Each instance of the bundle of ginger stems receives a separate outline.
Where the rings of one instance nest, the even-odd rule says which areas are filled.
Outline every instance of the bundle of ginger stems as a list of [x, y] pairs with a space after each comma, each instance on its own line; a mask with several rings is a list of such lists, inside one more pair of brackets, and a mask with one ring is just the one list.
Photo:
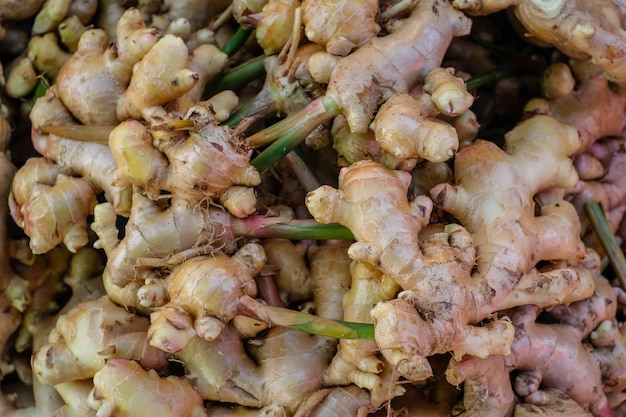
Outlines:
[[3, 69], [0, 115], [1, 234], [0, 245], [0, 415], [9, 417], [392, 416], [626, 416], [626, 264], [621, 247], [626, 236], [626, 6], [619, 0], [215, 0], [25, 0], [0, 2], [0, 56]]

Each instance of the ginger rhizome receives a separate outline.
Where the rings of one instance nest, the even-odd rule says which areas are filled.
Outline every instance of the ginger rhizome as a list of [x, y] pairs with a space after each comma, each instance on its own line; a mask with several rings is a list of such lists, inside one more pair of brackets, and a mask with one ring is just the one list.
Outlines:
[[194, 129], [168, 129], [168, 122], [175, 126], [178, 120], [165, 121], [162, 126], [158, 124], [149, 129], [137, 120], [130, 120], [120, 123], [110, 134], [109, 145], [118, 168], [116, 172], [116, 182], [121, 185], [139, 186], [150, 199], [157, 199], [163, 191], [168, 191], [175, 198], [193, 206], [210, 199], [217, 199], [232, 185], [254, 186], [259, 184], [261, 180], [258, 171], [250, 165], [251, 150], [247, 149], [245, 144], [236, 131], [226, 126], [219, 125], [210, 102], [190, 108], [182, 122], [191, 122]]
[[[195, 257], [183, 263], [170, 273], [165, 280], [165, 295], [152, 297], [157, 299], [162, 298], [168, 299], [167, 303], [161, 306], [157, 302], [151, 306], [160, 308], [151, 314], [151, 324], [149, 333], [150, 343], [162, 350], [173, 353], [179, 351], [185, 347], [191, 337], [197, 336], [207, 340], [213, 340], [220, 334], [227, 322], [234, 318], [238, 311], [240, 298], [245, 295], [255, 297], [257, 292], [254, 276], [260, 272], [266, 261], [265, 252], [260, 245], [251, 243], [243, 247], [230, 257], [217, 254]], [[146, 288], [148, 292], [153, 288]], [[147, 291], [141, 291], [141, 295]]]
[[[403, 290], [398, 299], [377, 304], [371, 312], [376, 328], [376, 340], [384, 356], [411, 380], [419, 381], [431, 375], [426, 357], [451, 350], [458, 359], [466, 353], [483, 358], [493, 354], [508, 354], [515, 331], [508, 320], [497, 318], [480, 327], [474, 325], [505, 309], [530, 302], [545, 307], [585, 298], [593, 292], [593, 279], [586, 269], [572, 267], [542, 272], [534, 268], [539, 260], [575, 259], [584, 256], [584, 247], [578, 236], [579, 224], [575, 209], [567, 201], [556, 201], [541, 208], [541, 215], [536, 217], [533, 196], [542, 189], [571, 186], [577, 179], [569, 154], [578, 148], [579, 138], [575, 129], [543, 115], [526, 120], [505, 136], [506, 152], [490, 142], [479, 141], [463, 149], [455, 159], [455, 186], [444, 184], [431, 189], [434, 201], [457, 218], [461, 225], [450, 225], [432, 230], [423, 228], [429, 221], [433, 203], [427, 196], [420, 196], [409, 202], [406, 195], [410, 179], [408, 174], [388, 170], [373, 162], [363, 161], [341, 170], [338, 190], [324, 186], [307, 195], [307, 206], [317, 220], [324, 223], [338, 222], [347, 226], [358, 241], [348, 250], [352, 259], [371, 264], [396, 281]], [[544, 141], [536, 126], [551, 126], [548, 131], [557, 132], [559, 140], [549, 151], [542, 149]], [[532, 161], [545, 171], [533, 178], [527, 170]], [[485, 179], [475, 179], [465, 172], [483, 167]], [[537, 282], [547, 282], [540, 291], [536, 291]], [[549, 163], [541, 162], [540, 155], [549, 158]], [[497, 178], [497, 182], [487, 183], [486, 178]]]
[[621, 21], [623, 10], [621, 5], [612, 1], [600, 0], [587, 1], [579, 0], [552, 0], [546, 1], [530, 0], [454, 0], [452, 5], [473, 14], [486, 14], [511, 7], [516, 17], [523, 26], [529, 39], [543, 45], [552, 45], [571, 58], [589, 60], [603, 69], [608, 79], [622, 85], [626, 82], [624, 67], [626, 60], [625, 48], [626, 44], [626, 36]]

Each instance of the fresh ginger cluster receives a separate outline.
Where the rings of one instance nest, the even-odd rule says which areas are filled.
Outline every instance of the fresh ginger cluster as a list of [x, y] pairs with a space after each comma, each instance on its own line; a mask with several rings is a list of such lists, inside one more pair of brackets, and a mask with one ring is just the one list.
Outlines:
[[[626, 413], [626, 267], [620, 266], [620, 247], [626, 238], [626, 88], [624, 4], [607, 0], [326, 0], [135, 0], [29, 0], [0, 3], [0, 88], [0, 199], [4, 199], [0, 238], [0, 415], [9, 417], [242, 416], [250, 417], [513, 416], [618, 416]], [[595, 201], [606, 225], [589, 210]]]

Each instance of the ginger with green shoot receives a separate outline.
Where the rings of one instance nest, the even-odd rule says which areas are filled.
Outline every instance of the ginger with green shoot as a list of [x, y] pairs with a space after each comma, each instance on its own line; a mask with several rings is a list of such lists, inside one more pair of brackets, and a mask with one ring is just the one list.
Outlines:
[[[300, 111], [292, 114], [284, 120], [249, 137], [248, 141], [254, 148], [281, 138], [270, 146], [288, 151], [319, 125], [340, 114], [344, 115], [352, 132], [362, 133], [367, 131], [380, 102], [395, 94], [407, 93], [423, 82], [428, 72], [440, 66], [447, 47], [452, 39], [469, 33], [471, 21], [445, 1], [435, 0], [417, 2], [408, 18], [399, 21], [397, 29], [389, 35], [374, 38], [338, 62], [333, 69], [324, 95], [314, 100]], [[270, 157], [257, 159], [257, 167], [268, 168], [273, 162]]]

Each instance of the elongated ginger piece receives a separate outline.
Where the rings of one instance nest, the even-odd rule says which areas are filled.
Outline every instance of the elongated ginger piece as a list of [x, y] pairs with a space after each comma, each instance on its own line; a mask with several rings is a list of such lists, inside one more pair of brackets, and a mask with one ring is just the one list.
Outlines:
[[[260, 272], [266, 261], [265, 252], [260, 245], [251, 243], [244, 246], [231, 257], [218, 254], [194, 257], [183, 263], [170, 273], [165, 283], [169, 301], [161, 308], [151, 314], [151, 324], [149, 334], [150, 343], [162, 350], [173, 353], [181, 350], [189, 341], [189, 336], [193, 337], [194, 333], [205, 340], [212, 340], [219, 335], [227, 322], [234, 318], [237, 313], [240, 297], [246, 295], [254, 297], [257, 291], [254, 276]], [[193, 323], [193, 332], [189, 332], [184, 323]]]
[[94, 388], [88, 400], [89, 405], [96, 410], [98, 417], [191, 417], [206, 417], [202, 399], [199, 394], [184, 377], [160, 377], [156, 371], [152, 370], [145, 371], [136, 361], [123, 359], [109, 359], [104, 367], [97, 372], [94, 377]]
[[[371, 391], [383, 388], [383, 380], [379, 375], [385, 367], [385, 363], [379, 355], [378, 346], [374, 340], [355, 340], [341, 339], [339, 344], [337, 352], [324, 374], [324, 381], [328, 386], [353, 384]], [[350, 267], [352, 283], [343, 300], [343, 319], [347, 321], [371, 323], [370, 310], [377, 302], [391, 300], [400, 288], [389, 276], [384, 275], [370, 265], [353, 261]]]
[[289, 305], [293, 302], [302, 302], [310, 299], [312, 282], [309, 276], [309, 268], [304, 259], [304, 248], [298, 246], [289, 240], [276, 238], [274, 239], [266, 239], [261, 242], [267, 257], [267, 265], [275, 268], [274, 280], [283, 305]]
[[164, 367], [167, 361], [165, 353], [150, 346], [146, 336], [150, 321], [145, 317], [133, 314], [114, 304], [106, 296], [95, 300], [81, 303], [66, 314], [58, 318], [55, 328], [49, 335], [48, 342], [33, 354], [32, 364], [35, 375], [42, 384], [55, 385], [63, 382], [91, 378], [103, 367], [108, 358], [116, 358], [140, 360], [146, 366], [154, 368]]

